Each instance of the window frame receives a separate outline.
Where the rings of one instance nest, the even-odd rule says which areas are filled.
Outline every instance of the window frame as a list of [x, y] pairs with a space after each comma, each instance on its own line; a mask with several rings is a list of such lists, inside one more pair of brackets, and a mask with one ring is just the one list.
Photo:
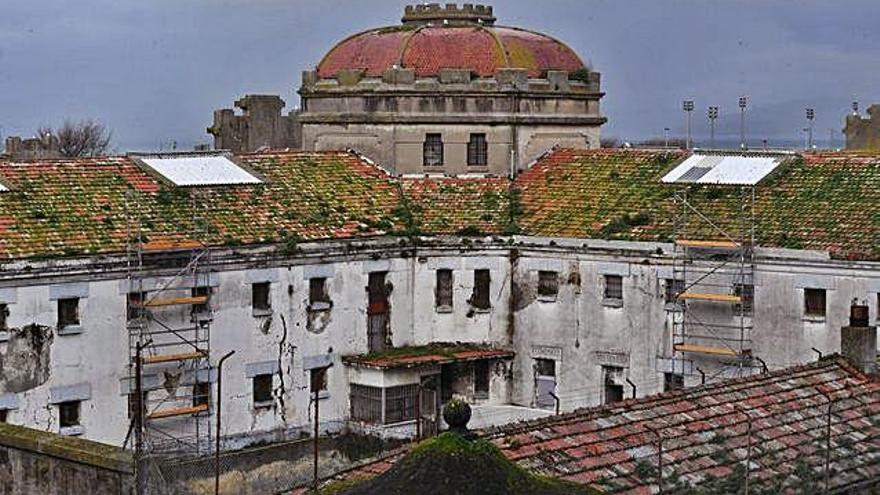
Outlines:
[[81, 318], [79, 309], [80, 297], [71, 297], [69, 298], [59, 298], [57, 301], [57, 328], [60, 330], [70, 327], [76, 327], [81, 325]]
[[329, 367], [317, 367], [309, 370], [309, 388], [310, 394], [314, 395], [317, 394], [318, 398], [323, 398], [327, 396], [329, 383]]
[[407, 384], [383, 388], [384, 402], [384, 411], [383, 424], [388, 425], [403, 423], [416, 420], [416, 402], [420, 397], [418, 384]]
[[470, 167], [484, 167], [488, 166], [488, 143], [486, 133], [470, 133], [467, 145], [467, 165]]
[[274, 373], [255, 374], [251, 379], [252, 397], [253, 406], [256, 408], [270, 406], [274, 404], [273, 387], [274, 389]]
[[309, 310], [316, 311], [328, 310], [332, 307], [331, 300], [327, 287], [327, 277], [313, 277], [309, 279], [309, 302], [308, 306]]
[[[803, 313], [805, 318], [811, 318], [824, 319], [827, 314], [827, 290], [823, 288], [804, 288], [804, 296]], [[821, 310], [819, 307], [818, 301], [813, 299], [814, 297], [821, 299]]]
[[543, 270], [538, 270], [538, 279], [537, 292], [539, 300], [548, 301], [556, 301], [559, 291], [559, 273], [555, 271]]
[[473, 291], [469, 303], [476, 309], [482, 311], [487, 311], [491, 310], [491, 270], [487, 269], [475, 269], [473, 272]]
[[[609, 302], [615, 302], [622, 303], [624, 299], [623, 276], [615, 274], [603, 274], [603, 300]], [[614, 280], [614, 283], [609, 283]]]
[[384, 423], [384, 388], [358, 384], [350, 384], [349, 396], [350, 416], [352, 420], [363, 422], [369, 424], [373, 424], [380, 425]]
[[441, 133], [426, 133], [423, 143], [423, 167], [428, 168], [439, 168], [444, 166], [444, 144]]
[[81, 406], [82, 400], [73, 400], [71, 401], [65, 401], [57, 404], [58, 412], [59, 428], [63, 429], [81, 427], [82, 425]]
[[[198, 407], [205, 404], [210, 410], [211, 404], [211, 395], [212, 387], [210, 382], [203, 381], [193, 383], [192, 388], [192, 407]], [[204, 390], [199, 390], [200, 387]]]
[[454, 305], [454, 273], [452, 269], [437, 269], [435, 275], [435, 309], [439, 312], [452, 312]]
[[8, 323], [8, 319], [10, 315], [9, 303], [0, 303], [0, 333], [8, 332], [9, 328]]
[[252, 312], [255, 314], [263, 314], [272, 312], [271, 296], [271, 282], [267, 281], [257, 282], [251, 284], [251, 300]]
[[679, 302], [676, 296], [680, 293], [685, 291], [686, 287], [685, 281], [681, 279], [669, 278], [665, 278], [664, 297], [664, 302], [667, 304], [675, 304]]
[[475, 399], [488, 399], [490, 394], [491, 382], [491, 368], [489, 360], [478, 360], [473, 362], [473, 394]]

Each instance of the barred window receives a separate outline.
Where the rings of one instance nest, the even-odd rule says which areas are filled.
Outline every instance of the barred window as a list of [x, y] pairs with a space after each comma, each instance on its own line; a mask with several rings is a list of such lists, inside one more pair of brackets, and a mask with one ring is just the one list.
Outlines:
[[418, 398], [418, 384], [390, 387], [385, 389], [385, 424], [391, 424], [415, 419], [416, 415], [416, 401]]
[[365, 386], [365, 385], [352, 384], [350, 387], [350, 397], [351, 419], [379, 425], [382, 421], [382, 401], [383, 389], [378, 387]]
[[675, 303], [677, 300], [677, 295], [684, 292], [686, 286], [684, 280], [676, 279], [666, 279], [665, 284], [665, 303]]
[[488, 151], [488, 145], [486, 139], [486, 135], [483, 133], [470, 134], [470, 139], [467, 148], [467, 164], [470, 166], [483, 166], [487, 165]]
[[622, 276], [618, 275], [605, 275], [605, 282], [604, 297], [607, 299], [623, 300], [623, 295]]
[[558, 273], [554, 271], [539, 271], [538, 284], [538, 295], [541, 296], [555, 299], [558, 293]]
[[474, 271], [474, 287], [472, 296], [470, 301], [471, 305], [478, 309], [490, 309], [490, 271], [487, 269], [479, 269]]
[[443, 143], [441, 134], [437, 133], [430, 133], [426, 135], [423, 145], [423, 166], [428, 167], [436, 167], [443, 166]]
[[824, 317], [826, 314], [826, 293], [825, 289], [806, 288], [804, 291], [804, 301], [805, 305], [804, 310], [805, 315], [812, 316], [819, 316]]
[[738, 311], [741, 309], [743, 313], [750, 314], [753, 312], [754, 294], [754, 285], [750, 284], [736, 284], [734, 291], [735, 291], [735, 295], [741, 298], [741, 302], [737, 306]]
[[437, 308], [451, 309], [453, 305], [453, 273], [451, 269], [440, 269], [436, 271], [436, 275], [435, 304]]

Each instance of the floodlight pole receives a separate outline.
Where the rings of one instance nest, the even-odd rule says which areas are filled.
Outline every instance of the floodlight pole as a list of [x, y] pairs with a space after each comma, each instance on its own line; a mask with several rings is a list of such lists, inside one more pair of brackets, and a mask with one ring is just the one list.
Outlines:
[[664, 131], [664, 147], [667, 148], [669, 147], [669, 136], [670, 128], [665, 126]]
[[715, 121], [719, 115], [719, 106], [709, 106], [708, 109], [708, 116], [710, 124], [710, 147], [714, 149], [715, 147]]
[[806, 108], [806, 116], [808, 123], [808, 131], [807, 129], [808, 134], [807, 149], [809, 150], [813, 148], [813, 125], [815, 117], [815, 112], [813, 108]]
[[691, 128], [691, 114], [694, 109], [694, 101], [689, 99], [683, 100], [683, 109], [686, 114], [686, 149], [692, 149]]
[[741, 111], [740, 126], [741, 149], [746, 149], [745, 124], [745, 114], [748, 100], [747, 96], [741, 96], [738, 101], [738, 105]]

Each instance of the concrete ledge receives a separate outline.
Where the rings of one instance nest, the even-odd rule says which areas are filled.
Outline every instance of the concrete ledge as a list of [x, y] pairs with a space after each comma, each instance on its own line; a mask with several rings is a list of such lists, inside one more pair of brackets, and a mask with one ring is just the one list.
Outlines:
[[8, 447], [41, 454], [62, 459], [80, 464], [91, 466], [126, 474], [134, 474], [134, 461], [131, 453], [121, 448], [87, 440], [62, 436], [54, 433], [45, 432], [20, 426], [0, 423], [0, 446]]

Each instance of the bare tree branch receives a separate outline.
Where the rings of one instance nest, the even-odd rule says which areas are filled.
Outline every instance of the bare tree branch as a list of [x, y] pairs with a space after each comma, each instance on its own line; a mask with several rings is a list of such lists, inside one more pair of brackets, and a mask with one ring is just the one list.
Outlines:
[[92, 157], [106, 154], [110, 146], [112, 134], [104, 124], [91, 119], [77, 121], [65, 120], [60, 128], [42, 127], [37, 130], [37, 137], [48, 144], [56, 140], [59, 153], [65, 157]]

